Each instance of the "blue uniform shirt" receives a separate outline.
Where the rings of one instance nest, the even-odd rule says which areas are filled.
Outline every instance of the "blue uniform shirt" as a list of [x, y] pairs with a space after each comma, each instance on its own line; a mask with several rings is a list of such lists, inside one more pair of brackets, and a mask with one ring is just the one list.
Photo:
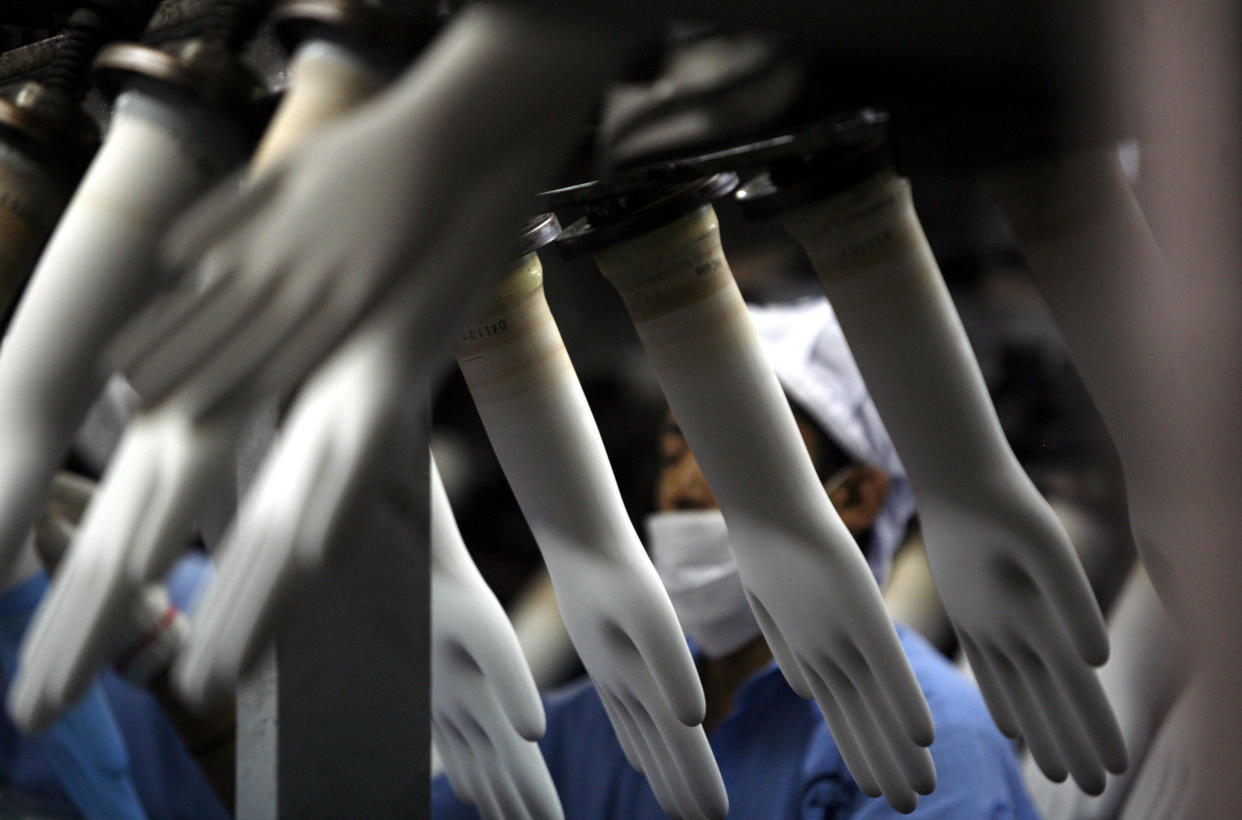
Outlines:
[[[171, 820], [223, 820], [230, 816], [152, 695], [124, 681], [112, 669], [105, 669], [80, 703], [68, 712], [77, 720], [76, 732], [54, 746], [51, 735], [23, 736], [5, 719], [0, 717], [0, 777], [8, 787], [0, 801], [0, 811], [25, 809], [51, 816], [75, 816], [82, 812], [92, 817], [123, 818], [146, 817]], [[0, 693], [6, 693], [15, 669], [20, 640], [49, 584], [41, 573], [0, 597]], [[179, 561], [165, 582], [172, 600], [183, 611], [190, 612], [211, 570], [206, 557], [194, 552]], [[59, 760], [68, 754], [77, 765], [69, 768]]]
[[[747, 681], [739, 691], [733, 713], [717, 728], [710, 741], [728, 792], [732, 820], [826, 820], [830, 818], [902, 818], [883, 799], [864, 796], [851, 777], [816, 705], [796, 696], [773, 664]], [[995, 727], [976, 688], [918, 634], [898, 626], [898, 635], [935, 720], [937, 738], [931, 748], [939, 780], [933, 795], [921, 796], [914, 816], [962, 819], [1039, 818], [1021, 781], [1013, 748]], [[545, 698], [548, 730], [540, 745], [568, 820], [645, 820], [665, 817], [644, 777], [629, 767], [594, 688], [584, 680]], [[443, 775], [433, 782], [432, 800], [434, 820], [476, 819], [479, 814], [456, 798]]]

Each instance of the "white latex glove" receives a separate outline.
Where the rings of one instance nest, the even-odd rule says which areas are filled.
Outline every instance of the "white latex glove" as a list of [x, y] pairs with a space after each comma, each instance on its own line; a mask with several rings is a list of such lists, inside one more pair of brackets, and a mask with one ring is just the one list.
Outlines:
[[[184, 547], [210, 493], [229, 484], [237, 446], [252, 405], [238, 398], [200, 413], [177, 394], [136, 416], [128, 426], [104, 477], [97, 499], [79, 532], [64, 572], [55, 581], [32, 626], [23, 651], [23, 662], [10, 702], [14, 717], [21, 725], [44, 725], [70, 704], [90, 683], [127, 619], [126, 600], [142, 595], [143, 584], [161, 578]], [[290, 64], [291, 84], [251, 163], [251, 173], [258, 173], [306, 135], [367, 97], [384, 83], [384, 77], [360, 52], [311, 38], [297, 51]]]
[[536, 742], [546, 730], [544, 709], [508, 618], [471, 559], [459, 532], [437, 468], [432, 460], [430, 491], [432, 626], [431, 655], [432, 681], [432, 730], [436, 746], [443, 759], [450, 784], [461, 800], [476, 805], [487, 820], [505, 820], [522, 817], [532, 820], [560, 820], [563, 816], [559, 799]]
[[1153, 737], [1185, 682], [1188, 659], [1180, 636], [1161, 605], [1142, 565], [1136, 565], [1111, 612], [1108, 629], [1111, 646], [1110, 660], [1100, 671], [1100, 681], [1116, 712], [1131, 760], [1130, 768], [1121, 776], [1110, 776], [1104, 792], [1099, 797], [1090, 797], [1065, 783], [1057, 784], [1050, 781], [1027, 761], [1023, 772], [1029, 791], [1044, 817], [1079, 820], [1101, 820], [1116, 817], [1142, 767]]
[[237, 127], [223, 117], [167, 90], [145, 87], [120, 94], [108, 134], [47, 245], [0, 348], [0, 472], [0, 565], [11, 558], [41, 507], [51, 480], [76, 430], [111, 372], [112, 362], [101, 352], [155, 284], [154, 248], [162, 232], [181, 207], [244, 157], [245, 141]]
[[20, 145], [12, 143], [7, 139], [0, 139], [0, 315], [7, 316], [36, 262], [71, 193], [58, 174], [51, 173], [43, 164], [32, 159]]
[[190, 648], [182, 655], [176, 672], [178, 685], [191, 700], [207, 700], [222, 689], [232, 687], [263, 651], [284, 606], [312, 574], [323, 572], [342, 513], [368, 489], [368, 479], [394, 475], [406, 458], [393, 438], [403, 417], [415, 414], [417, 391], [412, 394], [408, 338], [402, 334], [405, 301], [395, 299], [356, 331], [302, 386], [217, 552], [219, 572], [198, 606]]
[[496, 290], [489, 305], [459, 333], [457, 359], [496, 454], [545, 560], [564, 621], [577, 651], [598, 692], [629, 762], [647, 777], [663, 810], [678, 818], [723, 817], [729, 807], [725, 789], [701, 724], [705, 713], [705, 697], [674, 610], [628, 516], [588, 404], [543, 295], [541, 266], [535, 253], [518, 260]]
[[1167, 714], [1159, 729], [1130, 791], [1120, 815], [1123, 820], [1184, 820], [1197, 820], [1211, 815], [1196, 812], [1193, 806], [1195, 800], [1204, 796], [1200, 787], [1196, 728], [1214, 706], [1209, 700], [1205, 678], [1197, 676], [1183, 690]]
[[844, 193], [786, 215], [786, 224], [812, 258], [872, 397], [906, 469], [915, 492], [929, 564], [946, 609], [998, 727], [1011, 738], [1021, 731], [1041, 768], [1052, 780], [1063, 780], [1068, 772], [1085, 792], [1097, 795], [1105, 784], [1105, 771], [1125, 771], [1125, 743], [1092, 667], [1108, 659], [1108, 642], [1103, 620], [1084, 573], [1060, 522], [1021, 468], [1007, 444], [961, 324], [914, 212], [908, 182], [886, 171]]
[[20, 670], [9, 696], [9, 713], [20, 726], [44, 726], [76, 701], [130, 630], [131, 611], [149, 597], [148, 584], [162, 578], [192, 537], [199, 502], [226, 477], [233, 462], [233, 441], [228, 434], [236, 417], [226, 417], [228, 424], [194, 429], [181, 414], [159, 411], [138, 416], [126, 431], [101, 484], [75, 532], [65, 532], [67, 555], [33, 621], [23, 643]]
[[[1164, 261], [1112, 145], [1067, 151], [990, 175], [989, 189], [1004, 210], [1078, 368], [1112, 435], [1125, 472], [1128, 505], [1136, 544], [1154, 585], [1211, 683], [1201, 714], [1202, 749], [1190, 766], [1200, 787], [1193, 790], [1191, 817], [1226, 816], [1236, 812], [1240, 793], [1238, 741], [1242, 731], [1237, 707], [1238, 619], [1237, 505], [1228, 490], [1236, 485], [1237, 378], [1236, 281], [1233, 247], [1237, 232], [1229, 172], [1182, 173], [1178, 162], [1153, 162], [1148, 181], [1169, 227], [1170, 265]], [[1177, 152], [1214, 163], [1219, 131], [1201, 127], [1197, 108], [1205, 104], [1189, 94], [1190, 108], [1171, 115], [1185, 96], [1173, 91], [1155, 120], [1169, 123], [1166, 136], [1211, 148]], [[1171, 56], [1189, 41], [1174, 39], [1166, 51]], [[1209, 18], [1196, 18], [1201, 29], [1212, 30]]]
[[[419, 277], [409, 277], [303, 384], [289, 410], [277, 440], [268, 451], [220, 547], [217, 577], [200, 603], [190, 646], [179, 662], [176, 682], [190, 699], [205, 700], [221, 689], [231, 687], [261, 654], [284, 608], [304, 580], [324, 569], [339, 521], [354, 499], [361, 497], [371, 479], [393, 475], [402, 468], [403, 453], [394, 438], [413, 416], [428, 392], [419, 375], [432, 368], [443, 340], [429, 338]], [[478, 251], [468, 244], [445, 244], [430, 262], [436, 269], [465, 270]]]
[[1148, 300], [1154, 298], [1181, 301], [1187, 281], [1168, 269], [1138, 203], [1114, 146], [1104, 145], [1078, 149], [990, 171], [983, 179], [987, 191], [1007, 216], [1025, 258], [1081, 376], [1108, 427], [1124, 469], [1128, 506], [1137, 549], [1164, 604], [1176, 616], [1186, 596], [1196, 596], [1196, 590], [1183, 588], [1180, 550], [1184, 542], [1184, 525], [1166, 513], [1181, 508], [1169, 500], [1182, 497], [1186, 490], [1181, 476], [1168, 468], [1164, 447], [1169, 446], [1163, 406], [1146, 398], [1161, 384], [1176, 395], [1181, 385], [1176, 376], [1190, 366], [1167, 334], [1147, 331], [1153, 324], [1172, 327], [1176, 311], [1165, 315]]
[[[136, 685], [144, 685], [166, 668], [188, 640], [189, 626], [187, 618], [172, 603], [166, 589], [158, 582], [127, 590], [128, 595], [119, 602], [115, 629], [99, 643], [99, 663], [110, 662], [119, 673]], [[60, 472], [54, 479], [49, 501], [37, 518], [34, 529], [36, 550], [55, 581], [75, 533], [95, 491], [95, 484], [87, 478]], [[56, 714], [42, 711], [20, 725], [40, 727], [49, 724]], [[23, 697], [16, 684], [10, 698], [15, 704]], [[69, 642], [84, 631], [79, 621], [77, 631], [63, 637]], [[83, 690], [91, 683], [96, 668], [92, 667], [91, 674], [79, 689]], [[32, 640], [29, 636], [23, 643], [23, 659]], [[77, 690], [69, 700], [75, 700], [82, 692]], [[32, 624], [29, 634], [33, 634], [36, 626]]]
[[242, 194], [223, 190], [178, 226], [168, 254], [175, 265], [197, 265], [208, 286], [172, 296], [156, 326], [145, 331], [129, 374], [138, 393], [153, 401], [178, 388], [203, 407], [239, 390], [286, 391], [333, 348], [372, 306], [391, 295], [395, 281], [415, 271], [421, 282], [419, 304], [432, 305], [425, 317], [447, 339], [477, 289], [463, 285], [462, 270], [432, 264], [445, 243], [468, 243], [475, 252], [473, 272], [496, 269], [509, 249], [511, 228], [527, 214], [530, 197], [552, 177], [598, 89], [619, 66], [620, 48], [611, 32], [535, 17], [523, 11], [480, 4], [466, 7], [405, 76], [356, 113], [300, 148]]
[[[329, 260], [312, 258], [305, 281], [291, 268], [246, 267], [260, 257], [240, 256], [243, 265], [182, 328], [190, 335], [152, 354], [179, 356], [218, 311], [220, 294], [255, 287], [251, 273], [290, 274], [288, 294], [264, 304], [281, 312], [292, 303], [313, 309], [302, 288], [333, 281], [360, 298], [346, 300], [362, 310], [362, 291], [378, 281], [372, 275], [402, 273], [378, 306], [305, 385], [235, 520], [217, 580], [202, 604], [190, 650], [183, 660], [180, 682], [192, 697], [234, 682], [266, 643], [291, 583], [302, 573], [319, 571], [341, 508], [371, 473], [382, 473], [386, 429], [410, 409], [400, 385], [423, 391], [464, 311], [474, 302], [480, 271], [495, 270], [507, 251], [524, 202], [568, 143], [572, 127], [618, 62], [618, 46], [606, 37], [480, 5], [463, 14], [408, 76], [378, 101], [295, 156], [267, 179], [287, 180], [280, 207], [254, 214], [243, 203], [216, 227], [239, 230], [224, 246], [263, 241], [251, 227], [262, 222], [293, 264], [311, 249], [299, 208], [309, 206], [322, 242], [311, 244]], [[318, 317], [304, 317], [290, 344], [268, 361], [259, 383], [283, 389], [336, 338], [322, 330], [345, 316], [330, 308]], [[229, 369], [233, 361], [217, 357], [179, 390], [192, 404], [225, 383], [210, 375], [216, 365]], [[342, 228], [340, 208], [323, 209], [325, 197], [333, 202], [356, 196], [347, 210], [369, 212], [376, 220]], [[274, 328], [261, 309], [245, 319], [248, 339]], [[322, 264], [343, 259], [360, 265], [360, 275], [333, 276]], [[454, 202], [446, 218], [429, 223], [437, 212], [426, 202]], [[289, 219], [300, 226], [288, 237], [273, 227]], [[452, 173], [460, 173], [463, 185], [450, 185]], [[495, 116], [483, 129], [479, 118]]]
[[706, 206], [672, 224], [598, 254], [599, 267], [620, 292], [683, 433], [700, 464], [725, 517], [742, 580], [763, 633], [790, 686], [803, 698], [815, 698], [857, 783], [869, 796], [885, 796], [898, 811], [909, 812], [935, 786], [935, 773], [928, 747], [934, 734], [931, 716], [859, 547], [835, 511], [816, 475], [782, 389], [767, 362], [722, 250], [714, 210]]
[[563, 683], [574, 671], [580, 663], [557, 603], [550, 577], [544, 568], [539, 568], [530, 578], [511, 606], [509, 616], [536, 684], [542, 689]]

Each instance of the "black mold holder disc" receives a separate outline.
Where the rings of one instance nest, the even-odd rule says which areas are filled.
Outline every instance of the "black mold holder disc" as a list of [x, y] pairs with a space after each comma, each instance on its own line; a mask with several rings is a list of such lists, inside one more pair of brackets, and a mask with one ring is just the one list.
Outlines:
[[712, 151], [628, 166], [617, 170], [615, 177], [621, 185], [658, 180], [689, 181], [711, 174], [732, 171], [741, 174], [793, 161], [805, 160], [829, 154], [854, 152], [887, 140], [890, 118], [886, 112], [869, 107], [825, 117], [809, 125], [774, 135]]
[[257, 137], [266, 122], [263, 116], [266, 91], [258, 78], [233, 55], [215, 44], [197, 38], [180, 44], [175, 54], [137, 43], [115, 43], [104, 48], [96, 59], [93, 68], [97, 87], [107, 98], [114, 98], [129, 80], [136, 77], [149, 79], [172, 87], [190, 98], [227, 113], [248, 129], [252, 137]]
[[561, 224], [554, 213], [544, 213], [529, 219], [524, 225], [513, 258], [518, 259], [530, 253], [536, 252], [556, 241], [562, 231]]
[[377, 4], [363, 0], [285, 0], [276, 6], [270, 17], [276, 37], [288, 54], [292, 54], [303, 40], [312, 37], [347, 40], [363, 46], [384, 67], [395, 73], [403, 68], [441, 29], [448, 16], [441, 4], [422, 0], [413, 3]]
[[762, 220], [817, 202], [843, 192], [884, 170], [894, 168], [886, 130], [867, 129], [865, 134], [860, 131], [857, 139], [844, 140], [834, 145], [816, 145], [797, 135], [789, 142], [784, 156], [771, 156], [765, 167], [736, 191], [733, 197], [748, 220]]
[[620, 242], [643, 235], [666, 225], [704, 205], [720, 200], [734, 191], [740, 181], [734, 172], [717, 173], [688, 182], [655, 181], [620, 183], [590, 182], [550, 191], [540, 195], [553, 211], [584, 211], [585, 215], [566, 228], [557, 240], [557, 247], [566, 259], [599, 252]]
[[793, 131], [704, 153], [631, 166], [619, 171], [615, 187], [651, 186], [663, 180], [665, 185], [699, 179], [712, 173], [735, 172], [752, 177], [733, 194], [746, 218], [759, 221], [831, 196], [847, 189], [886, 168], [893, 167], [889, 143], [889, 114], [869, 107], [830, 116]]

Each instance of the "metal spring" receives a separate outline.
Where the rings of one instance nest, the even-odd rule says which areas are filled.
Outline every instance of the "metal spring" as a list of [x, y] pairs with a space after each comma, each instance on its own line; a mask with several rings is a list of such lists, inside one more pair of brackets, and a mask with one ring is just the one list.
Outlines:
[[100, 48], [113, 39], [123, 39], [137, 36], [150, 18], [159, 0], [87, 0], [71, 14], [64, 40], [48, 68], [45, 80], [46, 86], [63, 92], [73, 99], [80, 100], [90, 87], [89, 65]]
[[74, 99], [81, 99], [89, 87], [89, 70], [90, 62], [108, 34], [108, 20], [94, 9], [85, 7], [76, 10], [71, 16], [66, 37], [47, 70], [44, 82], [47, 86], [64, 92]]

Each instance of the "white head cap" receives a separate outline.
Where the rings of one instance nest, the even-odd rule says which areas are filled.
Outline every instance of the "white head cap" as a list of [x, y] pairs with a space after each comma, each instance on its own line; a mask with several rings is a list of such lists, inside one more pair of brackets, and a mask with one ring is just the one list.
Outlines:
[[905, 533], [908, 522], [915, 511], [914, 494], [896, 452], [864, 384], [836, 318], [827, 300], [821, 297], [778, 305], [750, 306], [750, 312], [767, 357], [789, 398], [854, 460], [878, 466], [889, 475], [890, 483], [887, 499], [872, 528], [873, 542], [868, 546], [868, 561], [878, 582], [883, 583], [891, 567], [892, 558]]

